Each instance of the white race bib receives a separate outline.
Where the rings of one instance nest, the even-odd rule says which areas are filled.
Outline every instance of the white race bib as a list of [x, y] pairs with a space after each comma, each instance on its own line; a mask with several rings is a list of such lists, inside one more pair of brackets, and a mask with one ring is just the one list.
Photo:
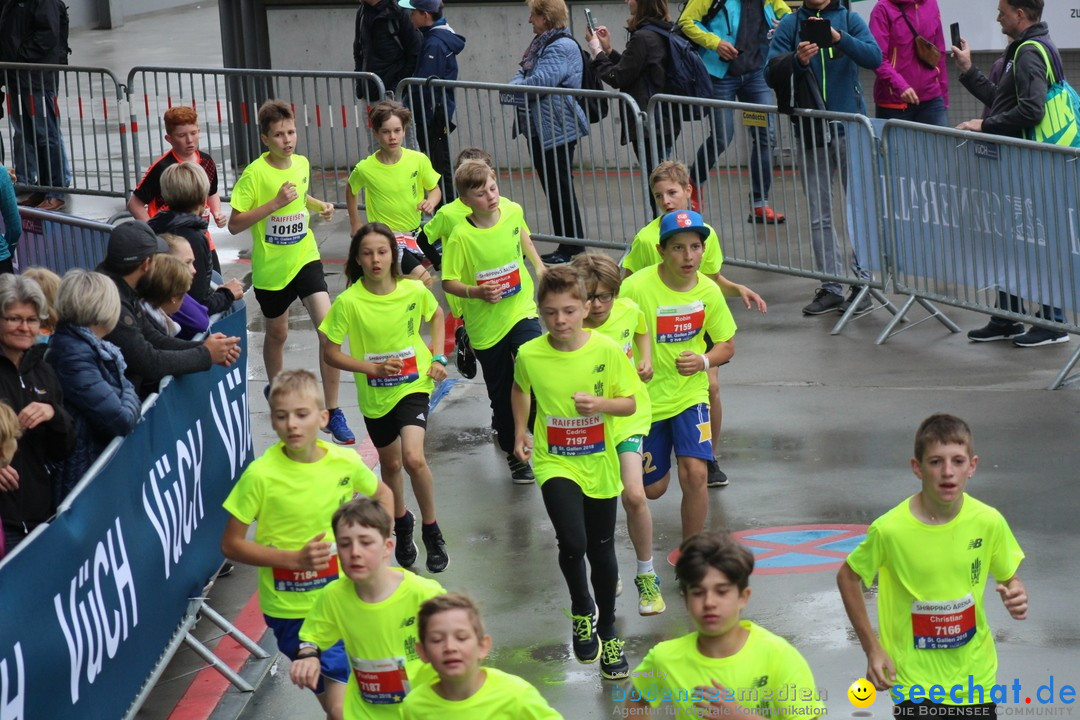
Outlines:
[[289, 214], [274, 214], [267, 219], [266, 228], [266, 243], [276, 245], [290, 245], [298, 243], [306, 237], [308, 226], [308, 212], [300, 212]]

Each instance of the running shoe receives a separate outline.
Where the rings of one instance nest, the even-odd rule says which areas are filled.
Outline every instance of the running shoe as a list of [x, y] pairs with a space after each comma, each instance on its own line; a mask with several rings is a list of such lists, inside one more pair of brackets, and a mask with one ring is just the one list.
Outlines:
[[422, 538], [426, 551], [426, 566], [430, 573], [439, 573], [445, 571], [449, 562], [449, 558], [446, 549], [446, 545], [441, 531], [437, 529], [429, 532], [426, 526], [422, 526]]
[[395, 525], [394, 532], [396, 540], [395, 557], [400, 567], [409, 569], [415, 562], [418, 555], [418, 549], [414, 539], [415, 518], [409, 510], [403, 517], [395, 519]]
[[475, 378], [477, 373], [477, 359], [471, 345], [467, 331], [465, 326], [459, 326], [455, 332], [456, 350], [456, 365], [459, 373], [464, 377], [468, 379]]
[[616, 636], [608, 639], [601, 640], [600, 669], [603, 678], [609, 680], [620, 680], [629, 677], [629, 664], [623, 651], [624, 641]]
[[511, 453], [507, 455], [507, 463], [511, 473], [512, 480], [514, 484], [532, 484], [536, 479], [530, 464], [521, 460]]
[[643, 616], [658, 615], [666, 610], [666, 604], [660, 592], [660, 579], [656, 573], [645, 573], [635, 576], [635, 582], [639, 595], [639, 614]]
[[340, 445], [353, 445], [356, 441], [355, 436], [348, 426], [346, 420], [345, 416], [341, 408], [334, 408], [329, 411], [329, 419], [327, 424], [323, 431], [331, 434], [334, 443]]
[[564, 610], [565, 615], [572, 620], [572, 646], [574, 654], [579, 663], [590, 664], [596, 662], [601, 656], [601, 644], [595, 628], [595, 624], [597, 616], [595, 607], [590, 615], [572, 615], [569, 610]]
[[707, 487], [722, 487], [727, 486], [729, 482], [726, 474], [719, 467], [716, 459], [707, 461]]

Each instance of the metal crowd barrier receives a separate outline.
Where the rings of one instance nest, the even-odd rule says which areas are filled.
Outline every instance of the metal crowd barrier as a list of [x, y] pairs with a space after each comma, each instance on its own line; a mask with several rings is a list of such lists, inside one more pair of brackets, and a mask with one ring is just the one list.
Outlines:
[[109, 69], [62, 65], [3, 63], [0, 67], [0, 84], [6, 93], [0, 125], [5, 153], [0, 153], [0, 160], [16, 169], [21, 189], [36, 191], [119, 197], [126, 197], [131, 190], [126, 127], [119, 107], [124, 96], [121, 84]]
[[22, 221], [22, 233], [15, 256], [20, 270], [32, 266], [45, 266], [61, 276], [71, 268], [95, 268], [105, 257], [112, 226], [108, 224], [20, 206], [19, 211]]
[[[429, 104], [444, 105], [451, 92], [457, 105], [452, 121], [457, 126], [447, 139], [449, 163], [465, 147], [479, 147], [491, 153], [500, 179], [500, 193], [522, 205], [534, 239], [607, 248], [626, 248], [638, 230], [652, 218], [648, 200], [647, 171], [639, 169], [633, 147], [645, 148], [646, 138], [642, 123], [635, 120], [627, 144], [622, 144], [622, 118], [640, 118], [641, 113], [631, 96], [616, 92], [412, 78], [400, 82], [396, 96], [410, 102], [414, 114], [425, 115]], [[588, 127], [588, 134], [578, 139], [572, 156], [564, 150], [555, 152], [556, 161], [572, 167], [573, 200], [580, 212], [581, 227], [575, 222], [573, 208], [557, 197], [550, 199], [539, 177], [547, 175], [552, 188], [565, 179], [542, 154], [534, 158], [528, 138], [518, 132], [519, 116], [524, 124], [538, 120], [560, 126], [563, 116], [549, 117], [541, 102], [554, 97], [570, 97], [576, 100], [592, 100], [608, 107], [607, 117]], [[430, 148], [438, 140], [438, 124], [428, 126], [422, 121], [417, 127], [417, 146]]]
[[[820, 153], [798, 141], [791, 119], [769, 106], [655, 94], [647, 106], [654, 157], [681, 159], [692, 170], [700, 151], [709, 150], [718, 160], [698, 189], [703, 215], [721, 238], [726, 263], [845, 285], [862, 286], [858, 299], [870, 295], [892, 313], [896, 309], [885, 296], [889, 278], [884, 232], [881, 222], [877, 142], [870, 121], [862, 115], [799, 111], [799, 118], [828, 124], [833, 141]], [[753, 175], [756, 170], [764, 182], [771, 176], [771, 189], [765, 199], [774, 210], [787, 216], [784, 224], [755, 223], [752, 213]], [[809, 202], [811, 190], [830, 212], [837, 250], [834, 257], [826, 228], [813, 222]], [[717, 112], [732, 134], [729, 142], [713, 133], [712, 113]], [[833, 335], [842, 331], [854, 313], [850, 309], [833, 327]], [[755, 135], [759, 144], [758, 168], [752, 167], [752, 148]], [[822, 250], [815, 249], [814, 236], [820, 226], [823, 239]], [[843, 155], [837, 138], [841, 127], [846, 150]], [[858, 266], [873, 276], [863, 278], [852, 259], [858, 257]], [[829, 186], [822, 185], [821, 178], [830, 178]], [[847, 183], [838, 180], [846, 172]]]
[[[877, 341], [883, 343], [915, 302], [933, 301], [1054, 330], [1080, 334], [1080, 151], [1053, 145], [890, 120], [882, 133], [886, 174], [885, 196], [889, 198], [888, 219], [895, 248], [892, 272], [897, 292], [910, 297]], [[1048, 389], [1054, 389], [1080, 378], [1066, 378], [1080, 358], [1077, 348]]]
[[356, 84], [365, 81], [373, 84], [380, 100], [386, 93], [378, 77], [369, 73], [163, 67], [142, 66], [131, 69], [127, 81], [136, 185], [148, 167], [170, 148], [164, 139], [164, 111], [178, 104], [196, 108], [202, 129], [200, 148], [211, 155], [218, 163], [218, 192], [227, 201], [243, 168], [265, 150], [259, 138], [257, 111], [266, 99], [279, 98], [291, 103], [297, 119], [298, 153], [310, 159], [312, 170], [310, 194], [342, 207], [345, 201], [344, 182], [353, 165], [376, 149], [367, 120], [367, 102], [356, 98]]

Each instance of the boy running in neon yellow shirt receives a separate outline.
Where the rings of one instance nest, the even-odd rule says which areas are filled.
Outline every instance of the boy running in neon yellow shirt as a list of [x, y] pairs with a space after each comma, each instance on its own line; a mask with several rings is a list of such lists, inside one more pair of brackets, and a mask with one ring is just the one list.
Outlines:
[[[651, 402], [643, 386], [636, 396], [636, 408], [633, 415], [616, 423], [619, 428], [616, 437], [623, 491], [621, 497], [627, 520], [627, 527], [637, 558], [635, 582], [639, 595], [639, 614], [649, 616], [661, 613], [667, 608], [660, 591], [660, 581], [653, 564], [653, 533], [652, 516], [644, 493], [642, 459], [643, 438], [651, 426]], [[621, 281], [619, 267], [605, 254], [586, 252], [574, 256], [571, 265], [584, 279], [590, 306], [583, 327], [595, 330], [616, 342], [632, 361], [637, 358], [636, 369], [640, 380], [646, 382], [652, 379], [651, 344], [644, 314], [631, 299], [619, 296]]]
[[410, 693], [403, 704], [404, 720], [560, 720], [562, 716], [552, 709], [536, 688], [521, 678], [481, 664], [491, 650], [491, 636], [486, 634], [476, 605], [466, 596], [454, 592], [428, 599], [421, 607], [418, 616], [419, 643], [416, 647], [421, 658], [432, 666], [439, 676], [437, 680]]
[[[316, 239], [309, 226], [309, 212], [318, 212], [325, 222], [332, 219], [334, 206], [309, 195], [310, 167], [306, 157], [296, 154], [296, 123], [291, 107], [283, 100], [268, 100], [259, 108], [258, 117], [261, 140], [269, 149], [246, 168], [233, 189], [228, 227], [233, 235], [250, 229], [252, 237], [252, 281], [255, 295], [265, 319], [263, 358], [268, 377], [267, 394], [274, 378], [282, 370], [284, 349], [289, 329], [288, 307], [298, 298], [303, 303], [315, 328], [321, 324], [331, 304]], [[340, 372], [322, 362], [320, 352], [320, 369], [329, 420], [325, 429], [337, 444], [352, 445], [355, 439], [338, 404]]]
[[500, 449], [505, 453], [513, 482], [530, 485], [535, 478], [529, 464], [514, 455], [514, 421], [511, 406], [511, 391], [514, 381], [514, 359], [520, 347], [541, 334], [534, 297], [533, 280], [523, 264], [527, 256], [539, 281], [545, 269], [533, 244], [519, 204], [512, 202], [504, 203], [500, 195], [494, 171], [482, 161], [466, 161], [455, 172], [455, 184], [460, 200], [473, 211], [454, 228], [444, 246], [442, 285], [447, 294], [460, 298], [473, 349], [482, 368], [493, 415], [493, 424]]
[[361, 496], [340, 507], [332, 517], [343, 576], [330, 584], [320, 595], [300, 630], [300, 651], [290, 670], [291, 680], [300, 687], [314, 687], [319, 678], [319, 657], [341, 640], [351, 669], [345, 694], [344, 720], [399, 720], [402, 716], [402, 701], [413, 689], [436, 679], [434, 671], [417, 653], [417, 613], [422, 602], [445, 592], [438, 582], [388, 565], [394, 544], [391, 538], [391, 517], [384, 507]]
[[[661, 219], [658, 249], [663, 262], [637, 272], [623, 282], [621, 293], [635, 302], [645, 314], [652, 343], [653, 378], [647, 386], [652, 404], [652, 423], [643, 448], [645, 493], [652, 500], [664, 495], [669, 484], [672, 452], [676, 455], [683, 496], [681, 506], [682, 530], [684, 539], [704, 530], [708, 506], [707, 487], [707, 461], [713, 458], [709, 412], [709, 383], [707, 371], [728, 361], [734, 353], [735, 323], [722, 293], [715, 283], [698, 271], [709, 230], [698, 212], [689, 211], [670, 212]], [[707, 349], [706, 333], [714, 344]]]
[[[642, 384], [624, 350], [604, 335], [582, 328], [589, 302], [582, 277], [572, 267], [562, 266], [548, 270], [539, 284], [538, 302], [548, 333], [521, 346], [516, 359], [512, 400], [515, 429], [514, 453], [524, 462], [535, 456], [537, 481], [558, 541], [558, 560], [571, 597], [572, 647], [577, 661], [586, 664], [600, 660], [600, 673], [606, 679], [626, 678], [629, 668], [622, 649], [624, 642], [615, 633], [615, 601], [618, 572], [613, 539], [618, 497], [622, 490], [618, 452], [619, 429], [615, 420], [633, 415]], [[537, 405], [531, 440], [528, 435], [532, 395]], [[589, 593], [589, 565], [595, 598]]]
[[[229, 559], [259, 567], [259, 600], [267, 625], [273, 630], [280, 652], [294, 660], [299, 649], [299, 628], [318, 597], [338, 575], [338, 563], [333, 551], [334, 538], [330, 519], [337, 508], [358, 493], [371, 496], [389, 510], [394, 500], [388, 487], [375, 477], [356, 452], [327, 444], [318, 439], [318, 430], [327, 420], [322, 395], [314, 375], [306, 370], [290, 370], [278, 374], [270, 391], [271, 422], [281, 441], [249, 465], [223, 504], [230, 516], [222, 539], [222, 551]], [[319, 680], [313, 687], [329, 719], [339, 720], [349, 671], [344, 649], [339, 644], [323, 654]], [[246, 538], [250, 524], [257, 523], [253, 541]]]
[[[653, 170], [649, 179], [655, 205], [665, 213], [691, 209], [692, 188], [689, 171], [683, 163], [676, 161], [663, 161]], [[723, 255], [719, 239], [714, 230], [706, 224], [710, 235], [706, 238], [700, 271], [717, 283], [726, 298], [740, 298], [747, 309], [755, 306], [762, 314], [768, 310], [762, 297], [746, 286], [732, 282], [721, 274]], [[634, 238], [631, 248], [621, 261], [625, 278], [636, 271], [658, 264], [661, 259], [656, 247], [659, 240], [661, 215], [640, 230]], [[708, 372], [711, 433], [716, 451], [722, 425], [722, 408], [719, 387], [718, 368], [712, 366]], [[715, 457], [708, 459], [707, 487], [722, 487], [728, 484], [727, 475], [720, 469]]]
[[649, 708], [663, 708], [663, 716], [692, 717], [714, 717], [815, 718], [826, 713], [807, 661], [789, 642], [741, 616], [750, 598], [749, 578], [754, 566], [753, 554], [725, 532], [703, 532], [684, 541], [675, 571], [695, 632], [654, 646], [633, 673], [631, 684], [626, 689], [626, 710], [644, 712]]
[[423, 214], [433, 214], [441, 199], [440, 178], [426, 155], [403, 147], [406, 129], [412, 120], [412, 113], [408, 108], [394, 101], [381, 101], [371, 109], [370, 122], [380, 147], [376, 152], [357, 163], [349, 177], [345, 196], [352, 235], [362, 226], [358, 208], [358, 198], [361, 191], [365, 192], [365, 213], [369, 222], [382, 222], [391, 228], [397, 238], [400, 265], [405, 276], [421, 280], [430, 286], [432, 279], [422, 265], [423, 254], [417, 240]]
[[[419, 244], [437, 271], [441, 269], [442, 248], [452, 231], [472, 213], [472, 209], [458, 198], [442, 205], [422, 228], [417, 238]], [[467, 331], [461, 321], [456, 321], [455, 334], [458, 370], [466, 378], [473, 378], [476, 374], [476, 358], [470, 343]], [[468, 160], [478, 160], [493, 168], [491, 155], [483, 149], [472, 147], [461, 151], [456, 158], [455, 169]], [[454, 318], [463, 318], [462, 300], [447, 293], [446, 299], [449, 310]], [[505, 209], [511, 201], [505, 198], [500, 198], [500, 210]]]
[[[940, 413], [926, 418], [917, 430], [911, 467], [922, 489], [873, 522], [864, 541], [848, 556], [836, 579], [850, 621], [867, 656], [866, 678], [880, 690], [891, 689], [897, 717], [923, 715], [918, 698], [928, 697], [931, 703], [946, 705], [953, 717], [995, 716], [995, 706], [988, 694], [996, 682], [997, 654], [985, 613], [984, 598], [989, 573], [994, 575], [1004, 607], [1015, 620], [1026, 619], [1028, 603], [1027, 589], [1016, 574], [1024, 555], [1005, 519], [998, 511], [963, 492], [977, 467], [971, 431], [963, 419]], [[870, 586], [876, 574], [879, 582], [878, 609], [880, 633], [876, 636], [870, 623], [860, 583]], [[969, 685], [979, 685], [985, 690], [969, 695]]]

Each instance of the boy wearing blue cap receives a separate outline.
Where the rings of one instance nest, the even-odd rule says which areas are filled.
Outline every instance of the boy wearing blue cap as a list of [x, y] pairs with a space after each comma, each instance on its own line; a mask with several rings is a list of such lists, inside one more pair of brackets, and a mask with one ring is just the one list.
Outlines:
[[[665, 494], [670, 479], [671, 455], [674, 449], [683, 496], [681, 507], [683, 539], [704, 530], [709, 498], [706, 491], [707, 461], [713, 458], [709, 409], [708, 369], [727, 362], [733, 356], [736, 326], [720, 288], [699, 270], [706, 240], [711, 232], [699, 213], [685, 209], [665, 214], [660, 221], [660, 264], [640, 269], [624, 281], [620, 294], [635, 301], [645, 315], [652, 348], [654, 377], [647, 386], [652, 404], [652, 425], [643, 445], [645, 495], [652, 500]], [[705, 332], [715, 344], [706, 351]]]
[[[422, 86], [410, 86], [405, 102], [414, 114], [416, 137], [421, 152], [429, 157], [433, 167], [442, 178], [443, 202], [448, 203], [455, 199], [448, 135], [454, 128], [452, 119], [455, 108], [454, 92], [452, 88], [434, 88], [426, 84]], [[442, 0], [398, 0], [398, 6], [411, 11], [410, 18], [413, 25], [422, 34], [422, 45], [413, 77], [458, 80], [457, 56], [464, 48], [466, 40], [451, 28], [444, 17]]]

